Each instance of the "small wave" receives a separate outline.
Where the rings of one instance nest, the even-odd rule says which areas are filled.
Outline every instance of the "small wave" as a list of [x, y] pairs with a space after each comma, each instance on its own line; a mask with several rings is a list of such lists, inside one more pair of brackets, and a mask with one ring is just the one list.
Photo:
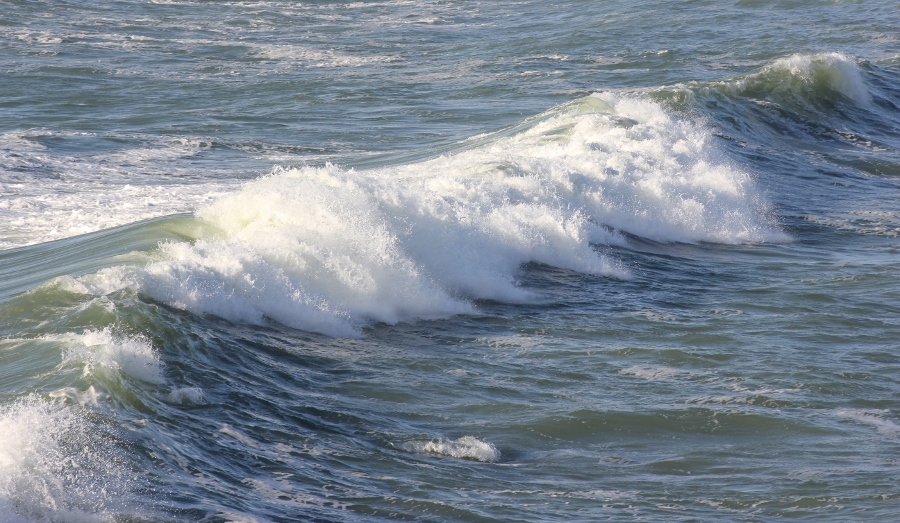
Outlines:
[[176, 404], [200, 404], [206, 402], [205, 394], [201, 388], [193, 387], [184, 387], [174, 389], [168, 394], [165, 397], [166, 401]]
[[887, 411], [876, 411], [852, 409], [839, 409], [833, 414], [840, 418], [844, 418], [875, 427], [877, 431], [885, 436], [892, 438], [900, 438], [900, 425], [890, 420], [884, 418], [880, 415]]
[[485, 442], [471, 436], [465, 436], [455, 440], [449, 440], [441, 439], [425, 441], [414, 441], [403, 443], [402, 448], [410, 452], [421, 454], [444, 456], [461, 459], [467, 459], [485, 462], [493, 462], [500, 458], [500, 453], [493, 444]]
[[722, 84], [726, 90], [742, 96], [747, 96], [759, 99], [770, 99], [779, 103], [791, 104], [798, 103], [818, 103], [822, 100], [832, 99], [837, 94], [863, 107], [869, 106], [872, 101], [872, 94], [864, 79], [859, 67], [854, 60], [840, 53], [813, 54], [812, 55], [798, 54], [779, 59], [746, 76]]
[[63, 336], [63, 341], [69, 346], [64, 355], [63, 365], [82, 364], [84, 377], [97, 374], [122, 373], [148, 383], [161, 384], [165, 382], [162, 370], [164, 364], [147, 339], [139, 336], [132, 337], [115, 334], [108, 328], [101, 330], [88, 330], [81, 334], [71, 334]]
[[821, 216], [807, 215], [803, 219], [825, 226], [843, 230], [851, 231], [857, 234], [896, 237], [900, 236], [900, 211], [875, 209], [859, 209], [849, 211], [839, 216]]
[[91, 159], [99, 163], [107, 163], [115, 165], [122, 170], [128, 166], [144, 164], [155, 164], [157, 170], [159, 164], [170, 164], [165, 166], [171, 168], [175, 161], [193, 157], [211, 148], [211, 142], [207, 141], [181, 137], [162, 140], [149, 146], [128, 149], [112, 153], [93, 156]]

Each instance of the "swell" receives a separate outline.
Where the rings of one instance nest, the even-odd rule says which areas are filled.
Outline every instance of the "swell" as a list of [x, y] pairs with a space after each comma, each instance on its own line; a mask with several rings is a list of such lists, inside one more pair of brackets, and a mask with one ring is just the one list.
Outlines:
[[[778, 158], [779, 126], [797, 130], [800, 142], [816, 147], [810, 125], [837, 129], [867, 115], [881, 123], [896, 117], [871, 108], [893, 103], [874, 79], [891, 72], [857, 66], [861, 85], [871, 91], [868, 105], [824, 81], [811, 88], [792, 72], [759, 70], [753, 89], [722, 85], [694, 86], [690, 111], [718, 103], [713, 121], [719, 129], [639, 96], [603, 93], [579, 99], [496, 135], [477, 137], [452, 154], [402, 165], [356, 171], [332, 165], [281, 169], [198, 211], [196, 218], [173, 216], [0, 254], [2, 300], [33, 315], [31, 326], [44, 334], [25, 340], [2, 340], [7, 368], [27, 368], [29, 357], [47, 355], [26, 377], [51, 399], [24, 398], [3, 406], [0, 415], [5, 430], [0, 448], [0, 463], [0, 508], [29, 520], [114, 520], [134, 510], [118, 497], [145, 487], [128, 482], [135, 470], [154, 470], [173, 507], [216, 510], [231, 506], [240, 476], [233, 457], [251, 449], [271, 462], [286, 461], [285, 474], [297, 472], [314, 456], [324, 466], [302, 473], [326, 485], [349, 459], [335, 453], [319, 453], [322, 432], [357, 440], [373, 414], [358, 397], [338, 406], [321, 391], [326, 380], [363, 373], [367, 365], [313, 373], [316, 358], [291, 354], [296, 338], [277, 343], [278, 329], [239, 329], [220, 323], [229, 340], [219, 339], [184, 311], [252, 323], [277, 322], [334, 336], [359, 336], [368, 325], [473, 312], [483, 299], [520, 303], [540, 298], [518, 278], [521, 264], [534, 261], [576, 272], [628, 279], [629, 273], [608, 247], [631, 241], [741, 244], [785, 240], [755, 175], [761, 164], [751, 156], [763, 150]], [[492, 443], [461, 434], [392, 435], [395, 420], [388, 420], [380, 447], [394, 445], [408, 453], [491, 462], [504, 455]], [[207, 419], [190, 409], [224, 382], [242, 392], [225, 398], [227, 424], [218, 405]], [[265, 446], [273, 437], [259, 416], [270, 418], [284, 435], [306, 427], [311, 434], [292, 440], [297, 448]], [[671, 368], [633, 366], [619, 372], [625, 379], [664, 380], [672, 378]], [[840, 410], [838, 415], [874, 426], [894, 438], [896, 425], [872, 413]], [[786, 173], [784, 187], [805, 187], [797, 179], [818, 174], [813, 170], [794, 175], [787, 156], [782, 167], [762, 180], [768, 183]], [[151, 451], [140, 455], [120, 439], [132, 426], [141, 431]], [[607, 422], [590, 411], [574, 411], [571, 424], [597, 430]], [[304, 507], [333, 507], [332, 499], [304, 498], [285, 485], [278, 501], [295, 494]], [[254, 489], [245, 505], [255, 514], [268, 484], [239, 483]], [[646, 431], [647, 418], [613, 415], [611, 420]], [[62, 301], [59, 288], [80, 303], [70, 311], [46, 303]], [[199, 468], [233, 480], [232, 484], [189, 475]], [[753, 428], [736, 417], [730, 430], [742, 434]], [[735, 121], [723, 143], [717, 133], [729, 117]], [[322, 353], [337, 359], [340, 347], [323, 343]], [[143, 428], [141, 418], [156, 415], [159, 428]], [[559, 428], [561, 417], [547, 417], [547, 433]], [[69, 314], [70, 320], [47, 325], [47, 316]], [[246, 350], [235, 350], [234, 340], [249, 332], [255, 340], [240, 340]], [[370, 472], [370, 461], [359, 459], [354, 472]], [[136, 308], [135, 292], [172, 308], [142, 301]], [[302, 381], [309, 389], [290, 389], [288, 376]], [[54, 277], [59, 279], [14, 299], [8, 299]], [[356, 490], [360, 484], [349, 475], [340, 481]], [[295, 414], [282, 417], [284, 397]], [[93, 414], [116, 408], [110, 420]], [[845, 152], [867, 149], [848, 141]], [[711, 395], [702, 402], [733, 401]], [[782, 75], [793, 88], [780, 88]]]

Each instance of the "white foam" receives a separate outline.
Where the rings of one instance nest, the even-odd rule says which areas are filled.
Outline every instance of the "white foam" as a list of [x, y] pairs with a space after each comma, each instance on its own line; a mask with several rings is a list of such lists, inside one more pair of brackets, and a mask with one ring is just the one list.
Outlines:
[[250, 45], [257, 49], [257, 53], [260, 57], [285, 63], [293, 63], [298, 66], [317, 67], [351, 67], [364, 65], [369, 63], [386, 61], [387, 59], [379, 56], [373, 57], [347, 55], [336, 50], [322, 50], [306, 46], [290, 44], [261, 44], [255, 43]]
[[890, 420], [884, 418], [879, 414], [884, 414], [888, 411], [877, 410], [843, 409], [839, 409], [834, 413], [837, 417], [849, 419], [875, 427], [878, 432], [891, 438], [896, 438], [900, 437], [900, 425]]
[[82, 406], [90, 406], [94, 407], [98, 406], [99, 402], [105, 395], [97, 391], [94, 386], [90, 386], [85, 390], [81, 390], [74, 387], [65, 387], [52, 392], [49, 395], [50, 398], [76, 403]]
[[692, 376], [692, 372], [664, 366], [641, 366], [639, 365], [620, 370], [619, 374], [640, 378], [649, 381], [670, 381], [679, 377]]
[[165, 397], [168, 402], [178, 404], [200, 404], [205, 402], [205, 395], [202, 389], [195, 387], [184, 387], [174, 389]]
[[0, 220], [5, 220], [5, 226], [0, 237], [0, 249], [4, 249], [46, 242], [97, 231], [153, 218], [191, 211], [199, 205], [208, 203], [235, 186], [234, 183], [208, 185], [123, 185], [96, 183], [76, 183], [67, 185], [61, 182], [45, 182], [35, 185], [0, 183]]
[[62, 44], [63, 40], [59, 35], [49, 31], [34, 31], [32, 32], [18, 31], [11, 34], [13, 37], [30, 45]]
[[31, 396], [14, 403], [0, 406], [0, 518], [4, 521], [40, 521], [83, 522], [112, 521], [111, 508], [121, 501], [124, 470], [120, 466], [109, 448], [92, 431], [92, 426], [75, 410]]
[[161, 384], [165, 382], [162, 371], [164, 365], [148, 340], [139, 336], [126, 336], [113, 333], [110, 328], [99, 330], [88, 330], [81, 334], [67, 334], [62, 337], [68, 347], [63, 356], [63, 365], [82, 365], [84, 377], [97, 374], [114, 373], [123, 373], [134, 378], [153, 384]]
[[444, 456], [461, 459], [468, 459], [486, 462], [493, 462], [500, 458], [500, 453], [493, 444], [483, 441], [471, 436], [465, 436], [455, 440], [440, 439], [425, 441], [412, 441], [404, 443], [401, 447], [408, 451], [420, 454]]

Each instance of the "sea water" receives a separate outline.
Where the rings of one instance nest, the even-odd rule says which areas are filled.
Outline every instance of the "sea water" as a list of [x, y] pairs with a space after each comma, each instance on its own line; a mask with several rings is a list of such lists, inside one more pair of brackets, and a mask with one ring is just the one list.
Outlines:
[[0, 8], [0, 522], [577, 521], [891, 521], [900, 512], [900, 8], [883, 1], [590, 2], [470, 1], [277, 2], [6, 0]]

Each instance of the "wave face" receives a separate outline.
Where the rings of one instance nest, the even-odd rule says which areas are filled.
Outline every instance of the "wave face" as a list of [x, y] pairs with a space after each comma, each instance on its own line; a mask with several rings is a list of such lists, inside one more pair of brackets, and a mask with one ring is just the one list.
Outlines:
[[500, 134], [471, 139], [476, 144], [439, 158], [411, 164], [360, 171], [333, 166], [282, 168], [198, 211], [197, 215], [221, 232], [192, 243], [167, 243], [160, 248], [165, 259], [134, 272], [112, 269], [100, 277], [99, 289], [133, 286], [155, 299], [189, 311], [255, 324], [270, 319], [296, 328], [338, 336], [357, 336], [361, 327], [373, 322], [390, 323], [474, 312], [471, 300], [526, 302], [540, 299], [516, 281], [522, 264], [538, 263], [582, 273], [627, 278], [628, 269], [599, 252], [600, 246], [620, 244], [625, 234], [660, 242], [713, 242], [730, 244], [784, 240], [750, 174], [735, 166], [715, 145], [710, 131], [699, 123], [671, 116], [659, 105], [639, 98], [600, 93], [575, 101]]

